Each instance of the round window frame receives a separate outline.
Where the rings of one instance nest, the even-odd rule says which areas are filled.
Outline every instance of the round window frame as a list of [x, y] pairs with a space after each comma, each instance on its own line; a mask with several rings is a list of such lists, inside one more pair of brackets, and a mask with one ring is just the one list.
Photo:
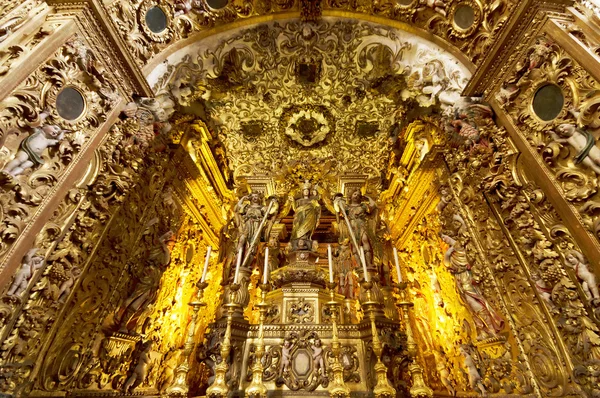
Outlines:
[[226, 4], [223, 7], [219, 8], [215, 8], [211, 6], [208, 4], [208, 0], [203, 0], [206, 6], [210, 11], [215, 12], [219, 12], [223, 10], [229, 6], [231, 1], [232, 0], [226, 0]]
[[[171, 8], [159, 0], [149, 0], [151, 1], [146, 1], [141, 4], [138, 10], [138, 22], [144, 34], [152, 41], [162, 43], [168, 42], [172, 38], [173, 34], [172, 28], [173, 16]], [[166, 19], [166, 28], [162, 31], [158, 33], [151, 30], [146, 22], [146, 16], [150, 9], [155, 7], [160, 8], [164, 14]]]
[[[475, 33], [479, 26], [481, 22], [482, 18], [482, 10], [475, 1], [469, 0], [464, 0], [459, 2], [452, 5], [448, 11], [449, 18], [452, 28], [452, 32], [451, 34], [453, 37], [463, 39], [468, 37]], [[467, 6], [473, 9], [474, 16], [472, 25], [468, 28], [463, 28], [458, 25], [455, 21], [455, 15], [457, 10], [463, 6]]]
[[[565, 110], [565, 106], [567, 102], [567, 96], [564, 91], [562, 87], [554, 82], [550, 81], [542, 81], [533, 87], [531, 97], [528, 102], [529, 113], [534, 117], [537, 122], [546, 125], [553, 124], [556, 120]], [[540, 117], [536, 112], [533, 105], [535, 100], [536, 95], [540, 90], [547, 86], [553, 86], [557, 87], [562, 95], [563, 100], [563, 104], [560, 111], [556, 115], [555, 117], [549, 120], [545, 120]]]
[[[75, 124], [84, 119], [88, 112], [88, 101], [85, 93], [81, 88], [76, 85], [71, 84], [67, 84], [58, 91], [54, 100], [54, 106], [56, 114], [65, 122], [71, 124]], [[68, 89], [72, 89], [76, 91], [81, 96], [83, 103], [83, 108], [80, 114], [76, 118], [72, 119], [67, 119], [60, 114], [58, 107], [58, 99], [61, 93]]]

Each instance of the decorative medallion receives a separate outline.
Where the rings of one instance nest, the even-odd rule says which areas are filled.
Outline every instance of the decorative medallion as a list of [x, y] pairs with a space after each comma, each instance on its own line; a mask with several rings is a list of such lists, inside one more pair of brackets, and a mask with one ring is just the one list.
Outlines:
[[293, 303], [289, 308], [288, 313], [289, 322], [290, 321], [297, 324], [310, 323], [314, 322], [314, 306], [312, 303], [306, 302], [304, 298], [300, 298], [297, 302]]
[[305, 147], [311, 147], [325, 140], [328, 135], [334, 131], [334, 122], [333, 117], [326, 107], [322, 106], [293, 106], [284, 111], [280, 123], [280, 130], [289, 138], [293, 141]]

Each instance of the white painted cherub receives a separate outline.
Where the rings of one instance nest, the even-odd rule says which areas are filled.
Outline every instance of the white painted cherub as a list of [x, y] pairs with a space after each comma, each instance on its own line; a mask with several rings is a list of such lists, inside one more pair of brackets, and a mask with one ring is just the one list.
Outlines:
[[316, 338], [311, 346], [313, 351], [312, 355], [314, 371], [318, 371], [319, 374], [323, 376], [325, 375], [325, 370], [323, 354], [323, 349], [322, 344], [320, 339]]
[[190, 12], [194, 7], [194, 0], [177, 0], [174, 5], [174, 7], [175, 11], [173, 15], [175, 18], [179, 16], [184, 15]]
[[452, 384], [450, 371], [447, 368], [445, 359], [442, 353], [435, 350], [433, 352], [435, 359], [436, 365], [436, 369], [438, 373], [441, 382], [447, 390], [451, 396], [455, 396], [456, 392]]
[[460, 352], [463, 356], [464, 360], [464, 365], [467, 371], [468, 379], [470, 386], [475, 392], [478, 388], [483, 396], [486, 396], [486, 391], [483, 385], [481, 376], [474, 360], [468, 351], [464, 346], [460, 346]]
[[21, 268], [19, 270], [16, 274], [13, 282], [8, 290], [7, 295], [13, 297], [19, 297], [27, 288], [36, 271], [43, 267], [45, 263], [44, 257], [35, 255], [39, 249], [35, 248], [29, 251], [24, 257]]
[[581, 163], [590, 168], [595, 172], [600, 175], [600, 150], [595, 144], [595, 139], [592, 134], [584, 130], [577, 128], [575, 124], [564, 123], [566, 124], [561, 124], [556, 128], [556, 132], [549, 132], [553, 137], [554, 141], [561, 143], [567, 143], [573, 147], [577, 152], [575, 159], [575, 164]]
[[[8, 174], [13, 177], [21, 174], [26, 170], [36, 165], [41, 165], [44, 163], [42, 157], [43, 152], [49, 147], [59, 144], [64, 136], [64, 130], [55, 125], [44, 124], [40, 127], [34, 128], [34, 133], [27, 137], [21, 142], [19, 150], [14, 159], [7, 163], [2, 172]], [[48, 116], [48, 113], [42, 112], [39, 117], [43, 120]]]
[[285, 373], [289, 371], [289, 367], [291, 363], [291, 353], [293, 349], [294, 345], [290, 340], [285, 340], [282, 347], [282, 353], [281, 357], [280, 370], [279, 374], [280, 376]]
[[565, 255], [566, 265], [573, 269], [581, 284], [583, 290], [588, 300], [596, 300], [600, 299], [600, 295], [595, 275], [589, 270], [587, 261], [582, 254], [575, 250], [571, 250]]

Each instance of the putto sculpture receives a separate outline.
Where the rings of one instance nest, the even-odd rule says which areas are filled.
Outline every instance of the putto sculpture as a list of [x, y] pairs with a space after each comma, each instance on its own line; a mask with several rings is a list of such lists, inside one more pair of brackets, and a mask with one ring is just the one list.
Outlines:
[[600, 294], [597, 281], [595, 275], [589, 270], [587, 261], [582, 254], [575, 250], [571, 250], [565, 255], [566, 262], [566, 266], [572, 269], [580, 283], [583, 291], [589, 301], [600, 304]]
[[[56, 125], [46, 124], [42, 124], [42, 126], [34, 128], [32, 134], [22, 140], [14, 159], [7, 163], [1, 172], [11, 178], [20, 175], [29, 169], [37, 165], [43, 165], [44, 163], [42, 156], [45, 150], [60, 143], [63, 138], [66, 131]], [[49, 112], [41, 112], [39, 118], [43, 121], [49, 116]]]
[[7, 293], [7, 296], [16, 298], [20, 297], [27, 288], [36, 271], [42, 268], [45, 263], [44, 257], [37, 255], [38, 249], [34, 248], [27, 253], [23, 259], [22, 266], [16, 274], [12, 283]]

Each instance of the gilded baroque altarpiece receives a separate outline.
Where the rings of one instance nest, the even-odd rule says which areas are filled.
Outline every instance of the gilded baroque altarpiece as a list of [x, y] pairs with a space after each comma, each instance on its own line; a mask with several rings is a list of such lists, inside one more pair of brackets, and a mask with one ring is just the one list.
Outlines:
[[600, 396], [600, 225], [598, 119], [600, 68], [600, 11], [594, 1], [345, 0], [88, 0], [0, 1], [0, 391], [11, 396], [306, 396], [431, 397], [435, 396], [556, 397]]

